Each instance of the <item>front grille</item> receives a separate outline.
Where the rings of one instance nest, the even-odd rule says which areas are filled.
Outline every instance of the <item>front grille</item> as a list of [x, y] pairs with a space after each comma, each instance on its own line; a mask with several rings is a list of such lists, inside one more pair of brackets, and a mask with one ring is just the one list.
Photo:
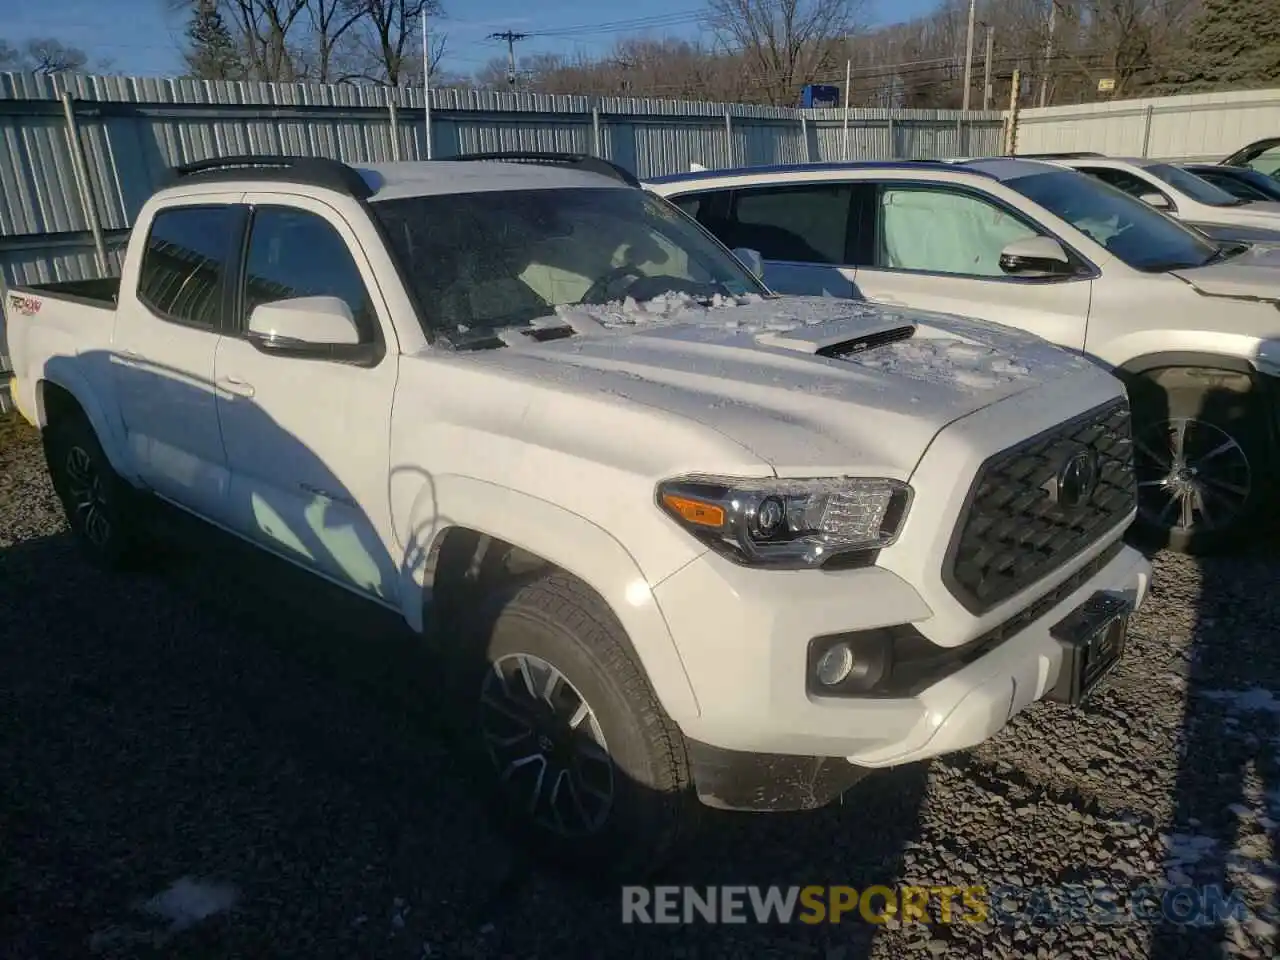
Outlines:
[[[1127, 400], [1119, 398], [993, 456], [982, 464], [971, 488], [944, 563], [943, 578], [950, 592], [976, 616], [1032, 585], [1077, 556], [1123, 520], [1135, 508], [1137, 491], [1132, 459], [1130, 413]], [[1074, 506], [1056, 502], [1052, 490], [1056, 477], [1073, 455], [1090, 449], [1097, 458], [1097, 484], [1091, 496]]]

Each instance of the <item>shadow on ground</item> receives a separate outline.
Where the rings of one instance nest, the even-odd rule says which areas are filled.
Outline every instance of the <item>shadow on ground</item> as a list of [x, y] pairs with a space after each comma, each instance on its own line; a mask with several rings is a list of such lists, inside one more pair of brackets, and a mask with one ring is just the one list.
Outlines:
[[[0, 551], [0, 703], [4, 704], [0, 741], [0, 832], [6, 852], [0, 871], [0, 954], [7, 956], [222, 956], [388, 957], [536, 955], [644, 956], [701, 947], [723, 956], [758, 950], [786, 956], [864, 957], [876, 930], [867, 925], [773, 928], [621, 928], [617, 891], [584, 889], [530, 870], [494, 832], [446, 745], [429, 656], [394, 616], [183, 516], [165, 515], [165, 538], [145, 572], [107, 576], [84, 564], [64, 532], [23, 539]], [[837, 806], [810, 814], [758, 816], [711, 813], [696, 849], [659, 879], [672, 884], [890, 884], [899, 876], [902, 845], [913, 837], [926, 771], [915, 766], [869, 779]], [[198, 922], [149, 919], [138, 905], [184, 878], [235, 889], [234, 907]], [[57, 509], [50, 490], [30, 491], [37, 512]]]

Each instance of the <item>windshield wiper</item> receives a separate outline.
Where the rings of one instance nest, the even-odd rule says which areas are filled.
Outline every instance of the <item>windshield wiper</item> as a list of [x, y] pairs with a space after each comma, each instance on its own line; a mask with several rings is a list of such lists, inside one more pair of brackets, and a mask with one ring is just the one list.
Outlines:
[[1206, 259], [1200, 265], [1206, 266], [1238, 256], [1249, 248], [1249, 244], [1237, 242], [1220, 243], [1216, 250]]
[[575, 335], [576, 331], [572, 326], [566, 324], [551, 326], [520, 326], [510, 325], [471, 332], [460, 336], [448, 338], [448, 342], [454, 349], [459, 351], [493, 349], [509, 345], [509, 338], [504, 338], [503, 333], [518, 333], [537, 343], [567, 338]]

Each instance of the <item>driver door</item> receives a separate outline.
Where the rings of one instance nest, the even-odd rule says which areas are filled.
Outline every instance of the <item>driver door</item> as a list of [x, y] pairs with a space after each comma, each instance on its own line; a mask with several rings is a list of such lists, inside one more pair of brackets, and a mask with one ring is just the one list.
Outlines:
[[873, 203], [864, 204], [863, 234], [874, 241], [862, 246], [863, 261], [857, 266], [856, 281], [860, 296], [868, 300], [983, 319], [1030, 332], [1068, 349], [1083, 350], [1093, 282], [1087, 277], [1020, 278], [1006, 275], [998, 265], [1002, 249], [1013, 241], [1049, 233], [992, 198], [942, 185], [914, 182], [880, 184]]

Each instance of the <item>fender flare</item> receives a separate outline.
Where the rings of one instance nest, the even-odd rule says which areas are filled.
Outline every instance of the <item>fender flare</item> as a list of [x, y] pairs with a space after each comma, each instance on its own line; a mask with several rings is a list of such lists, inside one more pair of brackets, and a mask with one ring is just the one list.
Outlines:
[[1138, 376], [1159, 369], [1183, 367], [1200, 367], [1242, 373], [1252, 377], [1257, 375], [1257, 369], [1249, 360], [1236, 356], [1185, 351], [1169, 351], [1142, 355], [1126, 361], [1116, 367], [1116, 372], [1124, 376]]
[[423, 607], [430, 585], [424, 582], [427, 560], [450, 529], [462, 527], [502, 540], [560, 567], [595, 590], [621, 624], [646, 675], [668, 714], [679, 724], [700, 714], [693, 688], [665, 618], [648, 582], [630, 552], [604, 528], [558, 505], [494, 483], [460, 475], [425, 476], [405, 524], [398, 516], [394, 522], [406, 552], [401, 574], [402, 613], [413, 629], [423, 630]]
[[47, 426], [48, 416], [45, 406], [44, 385], [53, 385], [69, 393], [86, 416], [113, 470], [123, 478], [136, 481], [137, 475], [126, 456], [122, 430], [117, 417], [110, 417], [87, 378], [78, 370], [73, 358], [52, 357], [47, 363], [35, 386], [35, 413], [41, 430]]

